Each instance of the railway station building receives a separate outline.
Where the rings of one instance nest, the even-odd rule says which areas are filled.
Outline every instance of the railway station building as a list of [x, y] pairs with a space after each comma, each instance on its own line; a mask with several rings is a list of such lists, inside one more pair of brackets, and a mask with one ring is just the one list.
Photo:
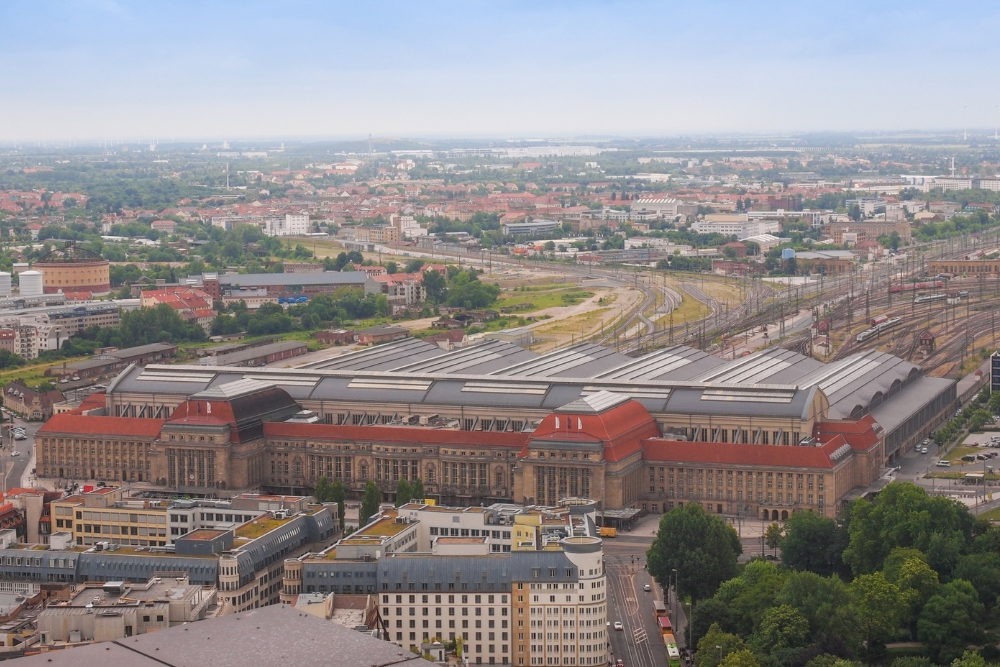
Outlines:
[[293, 369], [151, 365], [127, 367], [107, 388], [75, 411], [54, 416], [38, 433], [38, 474], [47, 478], [124, 481], [191, 493], [234, 493], [254, 488], [277, 493], [308, 493], [321, 477], [341, 480], [354, 496], [371, 480], [391, 499], [400, 480], [422, 479], [427, 496], [445, 504], [470, 506], [495, 503], [552, 504], [573, 496], [601, 499], [604, 509], [637, 508], [663, 512], [683, 502], [701, 502], [713, 513], [779, 517], [806, 507], [834, 516], [846, 500], [876, 484], [881, 469], [917, 443], [955, 408], [955, 382], [925, 376], [919, 367], [879, 351], [863, 352], [829, 364], [775, 347], [730, 362], [679, 344], [634, 359], [588, 342], [540, 355], [498, 339], [447, 352], [417, 339], [406, 339]]

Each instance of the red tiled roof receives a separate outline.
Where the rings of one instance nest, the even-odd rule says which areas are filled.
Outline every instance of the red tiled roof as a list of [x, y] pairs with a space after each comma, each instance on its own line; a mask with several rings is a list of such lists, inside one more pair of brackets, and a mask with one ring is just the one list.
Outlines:
[[598, 414], [575, 414], [567, 413], [553, 414], [546, 416], [532, 434], [532, 441], [574, 441], [604, 442], [604, 459], [610, 462], [617, 462], [642, 450], [642, 439], [660, 437], [660, 431], [655, 421], [641, 404], [633, 400], [627, 402]]
[[507, 433], [407, 427], [330, 425], [326, 424], [303, 424], [280, 422], [268, 422], [264, 424], [264, 434], [271, 437], [309, 438], [346, 441], [392, 443], [419, 445], [424, 444], [462, 446], [496, 446], [522, 449], [532, 435], [528, 433]]
[[829, 456], [847, 442], [839, 436], [830, 440], [820, 447], [736, 444], [726, 443], [677, 441], [660, 439], [643, 440], [643, 459], [653, 461], [675, 461], [690, 464], [721, 465], [736, 465], [807, 468], [832, 468], [836, 465]]
[[853, 421], [839, 421], [817, 422], [814, 426], [814, 436], [823, 441], [840, 436], [855, 450], [862, 451], [867, 451], [878, 444], [880, 438], [879, 433], [883, 429], [869, 413], [860, 419]]
[[153, 438], [158, 437], [165, 420], [161, 419], [133, 419], [117, 417], [99, 416], [88, 416], [69, 413], [63, 413], [52, 416], [39, 430], [40, 434], [55, 434], [121, 436], [146, 437]]

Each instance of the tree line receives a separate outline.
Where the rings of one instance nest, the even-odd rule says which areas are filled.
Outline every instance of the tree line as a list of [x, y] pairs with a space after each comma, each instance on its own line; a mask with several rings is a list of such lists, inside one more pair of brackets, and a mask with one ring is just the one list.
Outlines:
[[[829, 667], [862, 664], [890, 664], [894, 667], [927, 667], [965, 661], [999, 660], [1000, 528], [973, 516], [961, 502], [930, 494], [912, 483], [891, 483], [874, 500], [858, 499], [846, 507], [837, 520], [809, 511], [795, 512], [784, 525], [768, 529], [768, 544], [781, 550], [780, 563], [757, 558], [740, 567], [736, 560], [743, 550], [735, 529], [694, 502], [666, 513], [661, 520], [658, 534], [647, 554], [649, 571], [665, 590], [674, 581], [681, 597], [692, 604], [687, 630], [688, 646], [696, 647], [696, 667], [717, 667], [721, 660], [728, 667]], [[918, 642], [920, 655], [890, 659], [886, 644], [897, 642]], [[982, 647], [975, 653], [965, 653], [968, 646]]]

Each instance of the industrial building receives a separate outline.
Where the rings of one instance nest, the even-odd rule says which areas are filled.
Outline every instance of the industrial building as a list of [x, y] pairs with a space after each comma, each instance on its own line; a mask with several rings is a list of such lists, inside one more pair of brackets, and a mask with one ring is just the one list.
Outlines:
[[779, 515], [806, 507], [834, 515], [848, 498], [875, 483], [880, 469], [927, 435], [955, 407], [955, 382], [925, 376], [916, 365], [874, 350], [828, 364], [777, 347], [729, 362], [685, 346], [672, 346], [634, 359], [588, 342], [541, 355], [495, 339], [448, 352], [420, 340], [405, 339], [294, 369], [148, 365], [127, 367], [109, 386], [100, 410], [56, 415], [39, 431], [38, 468], [40, 477], [139, 481], [188, 491], [261, 488], [284, 493], [306, 492], [322, 477], [342, 480], [352, 494], [372, 479], [391, 498], [399, 479], [423, 479], [427, 495], [457, 506], [487, 502], [552, 503], [571, 495], [602, 498], [606, 508], [668, 509], [688, 499], [700, 499], [712, 512]]
[[78, 246], [73, 242], [68, 242], [63, 248], [55, 249], [34, 262], [32, 268], [42, 273], [43, 288], [45, 293], [76, 293], [85, 292], [95, 295], [104, 295], [111, 291], [109, 268], [109, 262], [98, 254]]

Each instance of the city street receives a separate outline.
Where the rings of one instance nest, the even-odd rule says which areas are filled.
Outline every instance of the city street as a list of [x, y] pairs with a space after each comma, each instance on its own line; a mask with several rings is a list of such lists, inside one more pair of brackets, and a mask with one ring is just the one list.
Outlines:
[[[29, 462], [33, 466], [33, 459], [32, 455], [37, 431], [42, 426], [42, 422], [26, 422], [15, 415], [13, 424], [24, 428], [27, 439], [19, 441], [13, 440], [7, 426], [10, 422], [5, 420], [2, 441], [3, 448], [0, 452], [0, 474], [2, 474], [2, 489], [5, 493], [9, 489], [22, 486], [22, 479], [26, 478], [25, 472], [29, 470]], [[18, 454], [16, 456], [12, 455], [15, 450]]]
[[[645, 553], [652, 541], [651, 537], [627, 535], [603, 540], [607, 575], [608, 595], [608, 629], [611, 648], [611, 661], [622, 659], [627, 667], [661, 667], [667, 664], [666, 649], [654, 614], [653, 605], [654, 600], [664, 600], [663, 593], [644, 568]], [[620, 631], [613, 630], [615, 621], [620, 621], [625, 628]], [[645, 593], [643, 589], [646, 584], [650, 585], [651, 591]]]

